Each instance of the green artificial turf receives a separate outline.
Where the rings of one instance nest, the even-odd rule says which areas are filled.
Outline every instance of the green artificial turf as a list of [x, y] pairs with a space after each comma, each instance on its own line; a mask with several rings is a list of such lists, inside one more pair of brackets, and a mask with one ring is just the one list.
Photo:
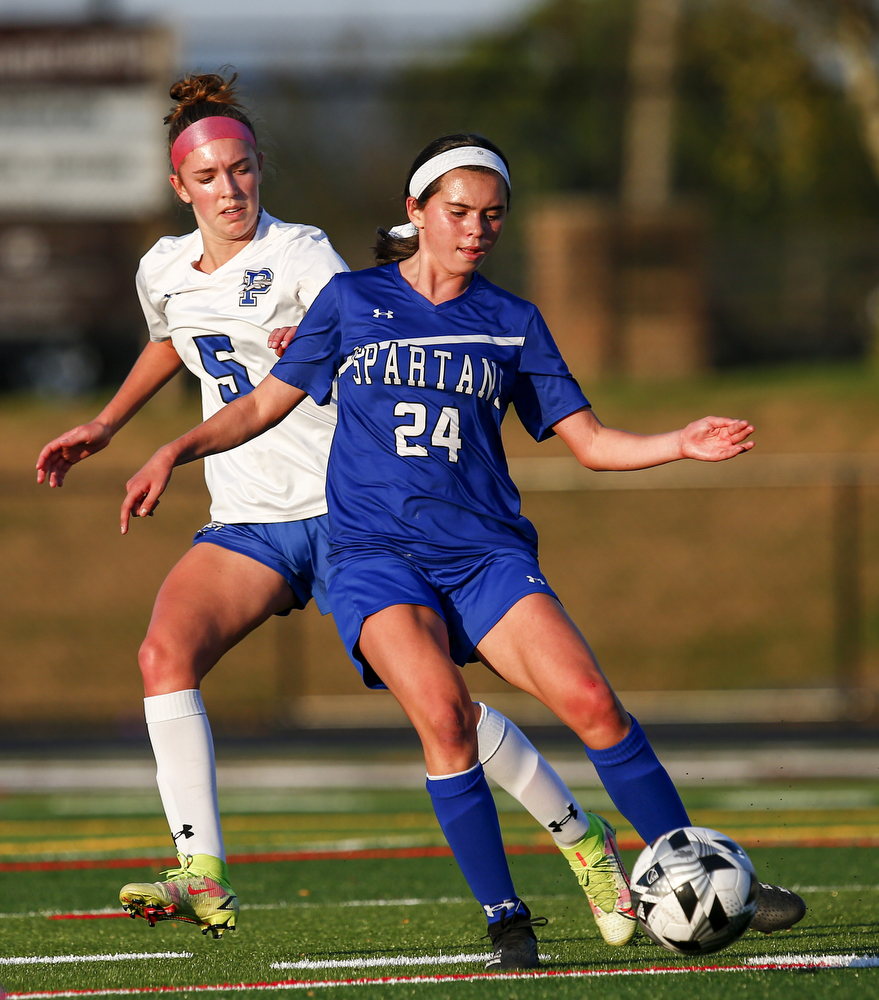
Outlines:
[[[299, 990], [278, 990], [280, 995], [453, 998], [580, 998], [588, 994], [608, 998], [706, 998], [764, 994], [782, 998], [871, 996], [879, 987], [879, 969], [802, 971], [688, 972], [677, 975], [525, 980], [321, 986], [320, 981], [480, 973], [482, 964], [292, 970], [272, 969], [272, 962], [474, 953], [487, 951], [481, 916], [451, 858], [398, 858], [394, 859], [303, 861], [237, 865], [233, 883], [243, 903], [239, 929], [218, 942], [202, 937], [194, 926], [165, 922], [150, 930], [143, 920], [115, 919], [52, 920], [47, 914], [112, 907], [122, 882], [155, 877], [153, 868], [137, 869], [0, 872], [0, 956], [52, 956], [150, 952], [190, 952], [193, 957], [73, 964], [0, 966], [0, 980], [11, 995], [163, 986], [259, 983], [300, 980]], [[639, 935], [632, 946], [616, 950], [602, 943], [582, 894], [558, 855], [524, 855], [511, 857], [514, 879], [536, 913], [549, 917], [549, 923], [539, 934], [547, 971], [670, 968], [743, 964], [749, 957], [782, 955], [876, 954], [879, 950], [875, 901], [879, 884], [879, 852], [872, 848], [787, 848], [750, 851], [761, 878], [800, 888], [811, 909], [792, 931], [768, 937], [751, 932], [725, 951], [693, 960], [669, 953]], [[229, 995], [251, 997], [277, 994], [245, 989]]]

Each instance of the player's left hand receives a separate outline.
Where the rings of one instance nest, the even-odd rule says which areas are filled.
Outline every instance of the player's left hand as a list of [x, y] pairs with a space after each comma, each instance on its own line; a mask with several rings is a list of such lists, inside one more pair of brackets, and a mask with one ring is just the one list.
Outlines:
[[713, 462], [726, 460], [753, 448], [755, 442], [747, 440], [755, 428], [746, 420], [711, 416], [707, 416], [688, 425], [680, 432], [682, 457]]
[[282, 357], [287, 348], [295, 335], [298, 328], [296, 325], [291, 327], [283, 327], [274, 329], [269, 336], [267, 346], [276, 353], [277, 357]]

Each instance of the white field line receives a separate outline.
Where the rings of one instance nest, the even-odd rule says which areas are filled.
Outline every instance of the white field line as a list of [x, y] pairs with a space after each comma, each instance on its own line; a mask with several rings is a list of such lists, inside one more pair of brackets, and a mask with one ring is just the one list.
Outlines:
[[[786, 963], [767, 955], [765, 963], [727, 966], [656, 967], [642, 969], [552, 970], [528, 972], [453, 974], [448, 975], [365, 978], [338, 980], [296, 980], [271, 983], [165, 986], [158, 989], [163, 993], [226, 993], [252, 991], [313, 990], [320, 988], [405, 985], [409, 986], [448, 983], [492, 982], [555, 979], [581, 979], [624, 976], [680, 975], [694, 972], [701, 973], [722, 972], [731, 973], [792, 968], [865, 967], [869, 962], [879, 966], [879, 956], [800, 956], [802, 962], [797, 961], [798, 956], [781, 956], [790, 960]], [[45, 991], [30, 993], [9, 993], [6, 1000], [59, 1000], [63, 998], [110, 996], [133, 996], [157, 993], [156, 986], [113, 989]]]
[[[424, 956], [399, 956], [384, 958], [366, 958], [343, 960], [306, 960], [295, 962], [276, 962], [271, 964], [271, 969], [288, 970], [304, 970], [354, 968], [384, 968], [406, 966], [465, 964], [484, 962], [491, 956], [489, 951], [481, 953], [471, 954]], [[545, 961], [552, 959], [554, 956], [540, 954], [540, 958]]]
[[[418, 956], [399, 956], [387, 958], [368, 958], [341, 960], [306, 960], [295, 962], [278, 962], [270, 964], [272, 969], [293, 970], [391, 968], [389, 967], [460, 964], [483, 961], [489, 956], [485, 954]], [[746, 959], [747, 965], [764, 967], [768, 965], [790, 967], [866, 968], [879, 967], [879, 956], [840, 955], [814, 956], [799, 955], [762, 956]], [[550, 961], [554, 956], [540, 954], [542, 961]]]
[[458, 904], [470, 901], [463, 897], [441, 897], [436, 899], [420, 898], [385, 899], [369, 900], [333, 901], [322, 903], [296, 901], [291, 903], [282, 902], [274, 904], [241, 904], [240, 909], [245, 910], [269, 910], [293, 908], [300, 908], [304, 909], [313, 908], [377, 907], [410, 906], [447, 904]]
[[[312, 902], [301, 900], [261, 904], [242, 903], [239, 909], [254, 911], [272, 911], [284, 909], [305, 909], [381, 907], [460, 904], [470, 901], [464, 897], [450, 897], [428, 898], [406, 897], [408, 898]], [[109, 906], [101, 908], [80, 910], [50, 910], [15, 912], [0, 912], [0, 919], [19, 919], [40, 917], [47, 918], [60, 916], [83, 917], [113, 915], [124, 916], [119, 907]], [[870, 892], [879, 891], [879, 885], [806, 886], [793, 884], [790, 888], [797, 893], [810, 894], [849, 892]], [[555, 894], [538, 897], [547, 900], [566, 899], [566, 895]]]
[[795, 885], [788, 887], [793, 891], [800, 893], [855, 892], [858, 891], [879, 891], [879, 885], [862, 885], [824, 886]]
[[132, 960], [144, 960], [158, 958], [192, 958], [194, 953], [184, 952], [159, 952], [157, 953], [120, 953], [97, 955], [65, 956], [29, 956], [0, 958], [0, 965], [32, 965], [98, 962], [114, 962]]
[[[441, 897], [439, 898], [411, 898], [315, 902], [299, 901], [258, 904], [241, 903], [240, 910], [269, 911], [288, 909], [321, 909], [355, 907], [382, 907], [457, 904], [473, 901], [464, 897]], [[56, 910], [32, 911], [14, 913], [0, 912], [0, 919], [17, 919], [41, 917], [45, 918], [64, 915], [89, 917], [122, 912], [118, 907], [106, 907], [97, 909], [68, 911]], [[825, 886], [811, 886], [791, 885], [789, 889], [802, 894], [816, 894], [838, 892], [866, 892], [879, 891], [879, 885], [860, 885]], [[536, 897], [545, 900], [567, 899], [567, 895], [558, 894]]]
[[824, 956], [794, 955], [789, 955], [753, 957], [746, 960], [749, 965], [765, 966], [770, 965], [782, 967], [835, 968], [879, 968], [879, 956], [873, 955], [828, 955]]

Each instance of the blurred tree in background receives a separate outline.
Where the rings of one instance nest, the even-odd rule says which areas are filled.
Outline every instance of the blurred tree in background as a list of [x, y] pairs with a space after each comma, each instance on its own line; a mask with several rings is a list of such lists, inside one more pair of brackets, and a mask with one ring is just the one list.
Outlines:
[[836, 223], [861, 220], [879, 210], [879, 192], [857, 130], [857, 123], [831, 61], [830, 41], [817, 35], [812, 24], [801, 16], [803, 5], [754, 4], [753, 0], [699, 0], [690, 7], [682, 46], [683, 62], [680, 111], [680, 188], [709, 199], [716, 219], [722, 224], [832, 221]]
[[[879, 91], [872, 54], [878, 34], [872, 0], [684, 0], [676, 40], [672, 186], [676, 199], [697, 201], [707, 211], [711, 232], [709, 272], [715, 362], [730, 363], [863, 355], [871, 339], [865, 301], [879, 279]], [[430, 139], [445, 132], [478, 131], [496, 140], [512, 160], [515, 191], [509, 234], [485, 269], [490, 276], [523, 294], [527, 288], [522, 226], [530, 197], [549, 192], [582, 192], [614, 202], [619, 198], [624, 167], [626, 118], [631, 96], [629, 64], [636, 0], [547, 0], [515, 25], [466, 43], [443, 61], [425, 61], [402, 72], [365, 69], [262, 81], [254, 90], [256, 107], [267, 121], [277, 173], [266, 182], [266, 203], [275, 214], [321, 225], [353, 266], [367, 266], [375, 226], [403, 221], [401, 184], [413, 155]]]
[[[860, 217], [879, 208], [879, 193], [830, 52], [816, 50], [818, 39], [804, 16], [805, 4], [774, 4], [766, 0], [690, 0], [684, 7], [679, 44], [676, 190], [705, 199], [720, 220]], [[520, 25], [502, 35], [478, 40], [458, 59], [446, 65], [411, 70], [396, 90], [403, 124], [417, 145], [445, 129], [480, 128], [501, 144], [515, 163], [517, 188], [523, 190], [580, 190], [616, 196], [622, 169], [622, 132], [628, 97], [627, 59], [632, 29], [633, 0], [549, 0]]]

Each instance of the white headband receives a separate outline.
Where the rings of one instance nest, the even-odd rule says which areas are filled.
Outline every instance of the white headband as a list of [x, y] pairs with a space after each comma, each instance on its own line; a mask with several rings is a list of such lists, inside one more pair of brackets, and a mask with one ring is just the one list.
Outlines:
[[482, 166], [490, 168], [501, 175], [510, 190], [511, 186], [508, 170], [502, 159], [490, 150], [473, 146], [461, 146], [441, 153], [429, 160], [416, 170], [409, 183], [409, 195], [418, 199], [430, 184], [445, 173], [456, 168], [470, 166]]
[[[469, 166], [478, 166], [487, 167], [499, 173], [505, 181], [509, 191], [511, 186], [508, 170], [502, 159], [495, 153], [485, 148], [472, 146], [461, 146], [441, 153], [426, 162], [414, 172], [409, 185], [409, 195], [418, 199], [432, 182], [452, 169]], [[416, 235], [418, 231], [415, 225], [410, 222], [391, 228], [389, 235], [406, 238]]]

